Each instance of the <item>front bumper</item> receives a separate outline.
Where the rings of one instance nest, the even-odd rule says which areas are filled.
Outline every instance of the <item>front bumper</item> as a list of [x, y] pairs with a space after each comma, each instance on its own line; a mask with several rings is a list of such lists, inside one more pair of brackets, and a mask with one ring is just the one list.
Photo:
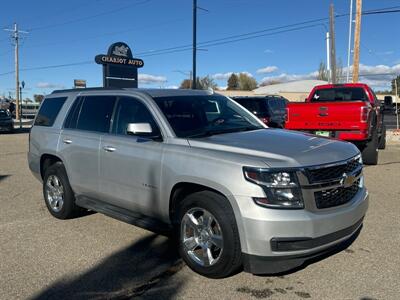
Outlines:
[[[316, 252], [304, 254], [279, 256], [280, 257], [272, 256], [271, 257], [265, 256], [260, 256], [247, 254], [243, 254], [243, 266], [245, 271], [254, 274], [278, 274], [292, 270], [302, 266], [313, 260], [334, 254], [348, 247], [358, 235], [362, 228], [362, 218], [359, 222], [341, 231], [333, 233], [329, 235], [315, 239], [308, 240], [311, 242], [318, 242], [318, 240], [328, 238], [333, 235], [342, 236], [337, 242], [327, 248], [325, 248]], [[347, 235], [343, 236], [342, 237], [343, 232], [350, 233]]]
[[[244, 257], [257, 257], [248, 260], [247, 268], [251, 273], [254, 268], [252, 261], [260, 261], [260, 257], [267, 261], [286, 261], [288, 257], [293, 264], [299, 265], [307, 259], [336, 245], [352, 236], [360, 227], [368, 208], [368, 193], [365, 188], [361, 188], [351, 201], [343, 205], [325, 209], [312, 209], [292, 210], [270, 209], [257, 206], [250, 197], [240, 196], [235, 197], [239, 207], [241, 217], [240, 224], [242, 250]], [[299, 258], [295, 263], [293, 258]]]

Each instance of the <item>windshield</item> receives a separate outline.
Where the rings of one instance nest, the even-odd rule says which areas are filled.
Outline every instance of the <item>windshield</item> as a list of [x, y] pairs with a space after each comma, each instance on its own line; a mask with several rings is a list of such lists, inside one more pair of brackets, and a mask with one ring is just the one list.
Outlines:
[[270, 114], [268, 110], [268, 105], [265, 99], [263, 98], [238, 98], [234, 100], [237, 102], [248, 110], [250, 111], [258, 117], [270, 117]]
[[159, 97], [153, 98], [168, 120], [177, 137], [186, 138], [202, 137], [217, 134], [260, 129], [265, 128], [256, 118], [246, 111], [233, 101], [226, 97], [218, 95], [212, 95], [208, 96], [186, 96], [164, 97]]
[[365, 93], [363, 88], [342, 87], [340, 88], [332, 88], [316, 90], [312, 98], [312, 102], [335, 101], [368, 101], [367, 95]]

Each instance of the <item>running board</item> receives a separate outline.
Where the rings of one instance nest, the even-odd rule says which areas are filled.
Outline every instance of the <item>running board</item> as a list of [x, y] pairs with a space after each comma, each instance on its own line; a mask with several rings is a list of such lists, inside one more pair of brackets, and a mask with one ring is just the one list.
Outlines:
[[147, 216], [145, 215], [126, 210], [117, 206], [84, 196], [76, 196], [76, 204], [81, 207], [106, 215], [113, 218], [138, 227], [154, 232], [161, 235], [170, 236], [173, 231], [172, 226], [168, 224]]

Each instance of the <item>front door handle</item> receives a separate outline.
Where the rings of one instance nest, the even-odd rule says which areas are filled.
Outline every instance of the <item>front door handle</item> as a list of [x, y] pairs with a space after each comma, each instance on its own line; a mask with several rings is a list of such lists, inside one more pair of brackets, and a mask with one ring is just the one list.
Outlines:
[[68, 139], [64, 139], [63, 142], [65, 144], [71, 144], [72, 142], [72, 140]]
[[117, 149], [115, 147], [109, 146], [104, 146], [103, 149], [104, 150], [107, 152], [113, 152]]

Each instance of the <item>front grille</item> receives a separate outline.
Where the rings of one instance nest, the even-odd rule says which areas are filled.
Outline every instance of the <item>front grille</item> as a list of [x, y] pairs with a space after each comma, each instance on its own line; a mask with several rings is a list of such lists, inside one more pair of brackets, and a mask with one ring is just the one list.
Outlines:
[[336, 165], [328, 167], [323, 167], [315, 169], [311, 169], [307, 170], [307, 174], [310, 184], [314, 183], [323, 182], [327, 181], [340, 179], [344, 173], [350, 173], [358, 168], [361, 164], [357, 158], [353, 159], [348, 161], [341, 164]]
[[360, 180], [358, 180], [351, 186], [346, 188], [344, 187], [333, 188], [321, 191], [315, 192], [314, 195], [317, 208], [321, 209], [333, 207], [345, 204], [352, 200], [359, 190], [359, 186]]

